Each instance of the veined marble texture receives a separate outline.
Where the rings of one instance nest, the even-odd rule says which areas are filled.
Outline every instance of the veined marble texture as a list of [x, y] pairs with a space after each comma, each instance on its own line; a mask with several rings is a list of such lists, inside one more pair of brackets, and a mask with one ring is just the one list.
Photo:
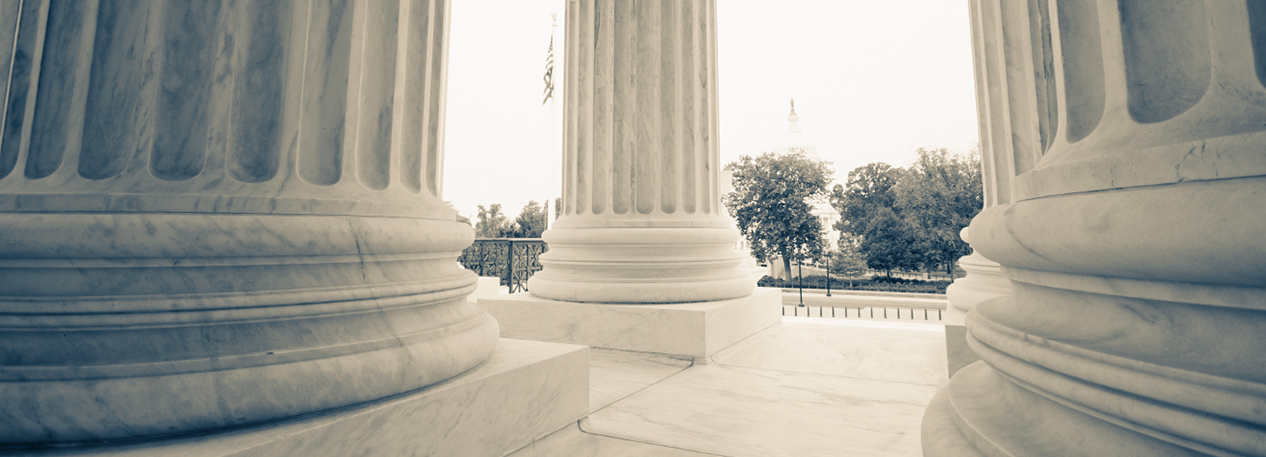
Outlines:
[[599, 349], [590, 349], [590, 412], [596, 411], [681, 371], [691, 366], [693, 361], [681, 358], [649, 353]]
[[928, 324], [908, 324], [906, 329], [881, 326], [846, 325], [851, 323], [820, 324], [808, 318], [792, 320], [764, 331], [726, 349], [713, 356], [713, 362], [724, 365], [770, 369], [781, 371], [816, 374], [936, 386], [946, 381], [944, 327]]
[[697, 452], [642, 442], [583, 433], [576, 424], [570, 426], [532, 443], [506, 457], [557, 457], [561, 456], [574, 457], [696, 457], [715, 456], [716, 454]]
[[594, 413], [581, 422], [581, 429], [588, 433], [621, 438], [732, 457], [786, 455], [841, 456], [920, 456], [919, 422], [936, 389], [930, 386], [722, 365], [697, 365]]
[[185, 434], [267, 422], [379, 399], [435, 384], [474, 368], [488, 358], [499, 340], [496, 321], [466, 299], [477, 279], [453, 262], [474, 235], [441, 200], [448, 0], [269, 2], [199, 1], [29, 1], [0, 3], [0, 262], [0, 445], [69, 445]]
[[593, 304], [551, 300], [524, 293], [479, 299], [480, 303], [501, 323], [502, 335], [506, 337], [581, 344], [593, 347], [696, 357], [706, 357], [777, 323], [780, 318], [778, 307], [780, 293], [777, 289], [762, 288], [743, 298], [695, 303], [632, 305], [622, 304]]
[[170, 439], [77, 448], [46, 448], [38, 450], [0, 450], [0, 455], [37, 457], [98, 456], [160, 457], [176, 455], [198, 457], [344, 456], [348, 455], [393, 457], [407, 455], [441, 457], [456, 456], [499, 457], [566, 426], [575, 429], [575, 421], [585, 413], [588, 402], [588, 349], [582, 346], [504, 339], [486, 363], [462, 375], [418, 391], [309, 416], [221, 432]]

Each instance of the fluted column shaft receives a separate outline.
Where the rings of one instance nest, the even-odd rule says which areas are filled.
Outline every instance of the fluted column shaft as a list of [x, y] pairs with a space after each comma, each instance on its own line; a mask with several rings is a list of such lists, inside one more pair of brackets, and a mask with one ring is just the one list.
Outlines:
[[275, 420], [394, 395], [448, 379], [486, 360], [498, 339], [496, 321], [464, 300], [477, 279], [453, 261], [474, 236], [440, 199], [448, 0], [317, 1], [25, 1], [0, 4], [0, 88], [4, 89], [0, 151], [0, 400], [0, 444], [64, 444], [184, 433]]
[[564, 110], [563, 213], [545, 237], [551, 251], [540, 259], [545, 269], [532, 278], [529, 288], [535, 296], [563, 300], [612, 303], [654, 303], [703, 301], [746, 296], [755, 288], [739, 269], [740, 255], [731, 248], [739, 236], [726, 219], [719, 201], [718, 180], [715, 2], [709, 0], [653, 1], [575, 0], [567, 3], [565, 30], [567, 34]]
[[[993, 136], [992, 160], [1015, 169], [1008, 196], [975, 218], [970, 228], [971, 242], [985, 257], [997, 261], [1014, 288], [1010, 296], [978, 304], [967, 318], [968, 340], [984, 362], [962, 369], [930, 405], [923, 426], [925, 455], [1266, 455], [1266, 277], [1266, 153], [1266, 8], [1256, 1], [1122, 0], [1028, 2], [973, 0], [973, 31], [1000, 52], [977, 54], [977, 67], [990, 66], [1024, 77], [990, 79], [977, 72], [978, 92], [1006, 95], [1003, 115], [988, 115], [982, 130], [1011, 132]], [[1018, 146], [998, 148], [999, 141]]]

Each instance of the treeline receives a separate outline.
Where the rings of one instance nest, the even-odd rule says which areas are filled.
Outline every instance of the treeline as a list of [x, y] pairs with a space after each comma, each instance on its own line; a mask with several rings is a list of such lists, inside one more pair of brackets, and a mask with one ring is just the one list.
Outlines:
[[[976, 151], [962, 156], [943, 149], [919, 148], [915, 162], [905, 168], [875, 162], [849, 172], [847, 183], [829, 188], [832, 173], [829, 162], [811, 159], [802, 154], [766, 153], [756, 157], [745, 156], [725, 167], [733, 176], [734, 191], [723, 196], [723, 201], [747, 240], [754, 256], [761, 261], [780, 261], [788, 272], [793, 260], [809, 260], [823, 267], [827, 262], [833, 275], [856, 276], [866, 268], [877, 270], [942, 270], [952, 274], [957, 258], [969, 254], [969, 246], [959, 238], [959, 232], [983, 206], [980, 163]], [[820, 220], [812, 214], [814, 204], [825, 206], [827, 201], [842, 217], [835, 227], [823, 227]], [[833, 228], [842, 232], [838, 246], [827, 246], [825, 231]]]
[[952, 274], [957, 259], [970, 253], [969, 247], [958, 234], [983, 207], [980, 161], [976, 151], [966, 155], [953, 154], [945, 149], [919, 149], [916, 161], [907, 168], [892, 167], [884, 163], [873, 163], [850, 171], [846, 185], [834, 185], [830, 195], [830, 203], [842, 216], [836, 227], [843, 235], [840, 242], [842, 251], [851, 250], [864, 259], [869, 268], [880, 270], [942, 270]]
[[[522, 209], [517, 217], [513, 220], [509, 220], [501, 210], [502, 204], [491, 204], [487, 207], [478, 204], [476, 218], [473, 225], [476, 238], [539, 238], [546, 228], [546, 211], [539, 202], [530, 200]], [[458, 215], [458, 221], [471, 224], [471, 219]]]

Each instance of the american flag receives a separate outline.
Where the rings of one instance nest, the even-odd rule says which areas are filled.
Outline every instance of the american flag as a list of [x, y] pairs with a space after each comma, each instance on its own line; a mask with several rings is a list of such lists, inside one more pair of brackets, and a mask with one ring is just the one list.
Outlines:
[[543, 104], [547, 103], [552, 97], [554, 87], [552, 75], [554, 64], [553, 41], [553, 36], [551, 36], [545, 67], [545, 72], [543, 78], [545, 84], [544, 93]]

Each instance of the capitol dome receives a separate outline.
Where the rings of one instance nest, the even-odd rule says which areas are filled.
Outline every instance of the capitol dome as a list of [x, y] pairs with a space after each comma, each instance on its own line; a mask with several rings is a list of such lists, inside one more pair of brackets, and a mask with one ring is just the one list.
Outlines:
[[794, 99], [791, 99], [787, 128], [778, 142], [772, 152], [780, 154], [785, 153], [802, 153], [811, 158], [819, 161], [823, 159], [817, 153], [816, 147], [808, 139], [801, 130], [798, 124], [798, 117], [795, 111], [794, 103]]

